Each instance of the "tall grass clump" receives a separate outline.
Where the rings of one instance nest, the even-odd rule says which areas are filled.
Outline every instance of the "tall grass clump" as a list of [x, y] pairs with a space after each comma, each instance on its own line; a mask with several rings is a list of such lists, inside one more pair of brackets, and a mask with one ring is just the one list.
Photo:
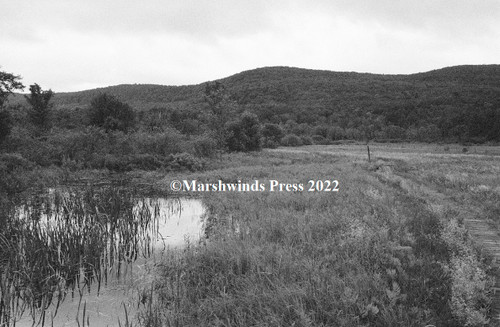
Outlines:
[[[462, 326], [480, 323], [488, 304], [480, 299], [467, 298], [468, 291], [459, 289], [459, 280], [474, 280], [476, 293], [486, 295], [482, 275], [454, 275], [450, 267], [458, 267], [450, 244], [445, 238], [449, 233], [441, 218], [430, 210], [425, 201], [406, 192], [396, 183], [388, 182], [362, 166], [348, 164], [337, 160], [333, 165], [330, 157], [281, 165], [278, 169], [271, 167], [273, 178], [290, 183], [312, 179], [330, 179], [336, 175], [341, 182], [339, 193], [303, 192], [214, 193], [204, 195], [207, 212], [207, 239], [200, 244], [187, 246], [181, 253], [173, 253], [166, 259], [160, 275], [142, 313], [142, 321], [149, 326], [388, 326]], [[241, 180], [253, 180], [265, 166], [227, 169]], [[462, 302], [471, 314], [456, 315]], [[267, 178], [262, 178], [261, 182], [268, 183]]]
[[83, 190], [57, 190], [51, 194], [39, 194], [26, 198], [23, 204], [13, 207], [0, 232], [0, 256], [2, 263], [0, 267], [0, 325], [4, 324], [8, 326], [27, 312], [32, 316], [34, 323], [40, 323], [45, 316], [45, 310], [52, 305], [57, 309], [69, 292], [74, 296], [76, 290], [80, 297], [84, 291], [96, 287], [98, 292], [112, 274], [119, 277], [125, 264], [135, 261], [138, 256], [148, 257], [153, 251], [151, 242], [150, 231], [156, 228], [155, 220], [159, 209], [145, 200], [141, 200], [133, 191], [114, 187], [107, 187], [100, 189], [90, 187]]

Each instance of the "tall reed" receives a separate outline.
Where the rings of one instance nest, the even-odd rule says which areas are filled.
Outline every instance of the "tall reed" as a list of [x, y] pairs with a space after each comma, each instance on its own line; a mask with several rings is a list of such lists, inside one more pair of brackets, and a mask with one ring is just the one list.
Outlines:
[[0, 326], [11, 325], [24, 314], [30, 313], [34, 324], [43, 325], [45, 321], [44, 311], [53, 304], [56, 310], [70, 291], [73, 297], [76, 291], [81, 295], [84, 289], [90, 292], [91, 287], [97, 287], [98, 294], [103, 284], [107, 283], [110, 273], [120, 277], [124, 265], [134, 261], [139, 256], [149, 257], [153, 251], [150, 231], [158, 229], [159, 204], [140, 197], [132, 190], [110, 186], [101, 188], [88, 187], [83, 189], [56, 190], [45, 194], [37, 194], [24, 199], [24, 204], [12, 207], [0, 234]]

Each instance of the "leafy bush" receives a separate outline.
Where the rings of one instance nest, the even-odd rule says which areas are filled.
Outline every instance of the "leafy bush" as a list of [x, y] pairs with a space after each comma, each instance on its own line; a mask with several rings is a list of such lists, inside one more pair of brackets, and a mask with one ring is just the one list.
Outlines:
[[107, 154], [104, 156], [104, 160], [103, 165], [105, 166], [100, 168], [105, 168], [112, 171], [123, 172], [129, 170], [128, 163], [124, 158], [110, 154]]
[[284, 136], [284, 132], [282, 128], [279, 125], [270, 123], [266, 123], [262, 128], [262, 134], [265, 143], [273, 142], [274, 144], [278, 144], [283, 136]]
[[213, 139], [208, 136], [210, 135], [203, 135], [196, 138], [193, 143], [194, 147], [195, 154], [200, 157], [212, 157], [216, 154], [217, 148], [217, 142]]
[[313, 138], [309, 137], [311, 136], [305, 136], [305, 135], [300, 137], [303, 145], [310, 145], [314, 144]]
[[59, 165], [62, 164], [63, 152], [64, 151], [60, 144], [49, 142], [45, 139], [35, 138], [29, 138], [22, 140], [22, 147], [19, 148], [18, 152], [24, 157], [29, 160], [41, 166]]
[[282, 145], [287, 146], [299, 146], [303, 145], [302, 142], [302, 141], [297, 135], [291, 134], [287, 134], [286, 136], [282, 138], [281, 143]]
[[12, 122], [10, 113], [6, 111], [2, 110], [0, 112], [0, 144], [4, 143], [3, 142], [10, 133], [11, 129], [12, 125], [11, 127]]
[[4, 192], [8, 194], [16, 193], [22, 191], [28, 187], [30, 178], [30, 174], [26, 174], [26, 172], [31, 170], [34, 168], [34, 164], [19, 154], [15, 153], [5, 153], [0, 155], [0, 193]]
[[132, 108], [127, 104], [120, 101], [113, 96], [103, 93], [93, 98], [90, 105], [89, 114], [90, 124], [104, 128], [106, 131], [115, 130], [120, 130], [126, 132], [132, 127], [134, 126], [135, 120], [135, 114]]
[[18, 153], [4, 153], [0, 155], [0, 169], [5, 172], [9, 172], [10, 173], [16, 170], [29, 170], [34, 167], [33, 163], [26, 159]]
[[24, 97], [31, 106], [31, 108], [28, 113], [31, 121], [38, 129], [42, 130], [46, 130], [50, 125], [51, 106], [50, 101], [54, 94], [53, 90], [43, 91], [39, 85], [35, 83], [34, 85], [30, 85], [30, 95]]
[[340, 140], [345, 138], [346, 136], [345, 130], [342, 128], [338, 126], [334, 126], [329, 128], [328, 127], [327, 137], [328, 139], [333, 140]]
[[318, 135], [324, 137], [322, 138], [327, 138], [328, 136], [329, 129], [328, 126], [322, 125], [318, 125], [320, 126], [316, 126], [313, 130], [313, 135]]
[[328, 139], [327, 139], [321, 135], [314, 135], [313, 134], [312, 139], [314, 141], [314, 145], [315, 144], [325, 145], [330, 143]]
[[263, 148], [269, 148], [273, 149], [278, 147], [279, 145], [279, 143], [273, 141], [268, 139], [263, 138], [261, 142]]
[[147, 170], [155, 170], [161, 168], [165, 166], [165, 159], [151, 154], [137, 154], [130, 157], [128, 164], [130, 170], [138, 169]]
[[187, 169], [191, 171], [194, 171], [199, 170], [203, 168], [203, 163], [192, 155], [188, 153], [180, 153], [172, 156], [172, 159], [170, 163], [170, 167], [174, 170], [178, 170]]
[[133, 141], [136, 145], [139, 152], [165, 156], [171, 154], [182, 152], [186, 142], [184, 142], [183, 137], [179, 132], [174, 129], [170, 128], [163, 132], [151, 133], [140, 132], [132, 134]]
[[258, 119], [256, 115], [245, 111], [240, 119], [230, 122], [226, 124], [227, 136], [226, 143], [229, 151], [252, 151], [259, 150], [261, 147], [260, 139], [261, 133]]

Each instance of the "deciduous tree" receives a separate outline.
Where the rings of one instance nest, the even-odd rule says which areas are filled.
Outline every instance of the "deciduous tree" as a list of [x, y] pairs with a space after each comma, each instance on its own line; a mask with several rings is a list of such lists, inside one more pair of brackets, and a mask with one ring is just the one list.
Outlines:
[[103, 93], [92, 99], [89, 112], [90, 124], [104, 128], [106, 131], [115, 130], [120, 130], [126, 132], [135, 125], [135, 114], [132, 108], [127, 104], [118, 100], [114, 96]]
[[42, 89], [39, 85], [35, 83], [34, 85], [30, 85], [30, 95], [26, 96], [25, 97], [28, 102], [31, 106], [29, 113], [30, 119], [34, 125], [42, 131], [48, 129], [50, 124], [50, 114], [51, 106], [50, 101], [55, 93], [52, 90], [44, 91]]
[[0, 71], [0, 145], [9, 134], [11, 129], [11, 125], [12, 121], [10, 113], [6, 111], [4, 107], [8, 97], [11, 94], [16, 90], [21, 90], [25, 87], [20, 81], [21, 77], [7, 72]]
[[240, 119], [228, 123], [226, 127], [227, 133], [227, 138], [226, 140], [228, 151], [253, 151], [260, 150], [261, 146], [260, 140], [261, 136], [260, 125], [256, 115], [245, 111]]
[[223, 84], [217, 81], [213, 83], [207, 83], [205, 86], [204, 100], [208, 108], [208, 124], [212, 134], [217, 143], [219, 149], [223, 149], [226, 145], [227, 138], [228, 138], [226, 125], [230, 117], [236, 113], [236, 104], [231, 99]]
[[0, 71], [0, 109], [3, 109], [4, 105], [7, 100], [8, 96], [16, 90], [20, 90], [24, 89], [24, 85], [20, 81], [21, 77], [17, 75], [10, 73]]

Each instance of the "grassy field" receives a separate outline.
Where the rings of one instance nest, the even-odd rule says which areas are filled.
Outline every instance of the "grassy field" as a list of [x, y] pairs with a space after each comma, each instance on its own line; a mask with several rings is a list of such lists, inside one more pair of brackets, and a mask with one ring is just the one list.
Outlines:
[[[269, 150], [258, 153], [227, 155], [209, 171], [186, 175], [148, 176], [157, 190], [168, 191], [172, 179], [195, 179], [199, 181], [250, 182], [257, 180], [266, 186], [266, 190], [258, 192], [199, 192], [208, 207], [206, 237], [200, 244], [190, 244], [181, 252], [172, 252], [160, 268], [158, 278], [145, 300], [140, 322], [146, 326], [472, 326], [494, 325], [496, 321], [492, 319], [492, 289], [495, 279], [492, 263], [493, 254], [485, 251], [480, 238], [466, 230], [467, 221], [477, 219], [493, 226], [498, 226], [500, 207], [500, 160], [498, 147], [481, 147], [465, 150], [460, 146], [424, 145], [371, 145], [372, 161], [367, 163], [366, 145], [318, 146]], [[338, 192], [283, 191], [269, 191], [269, 180], [306, 185], [309, 180], [339, 180]]]
[[[139, 315], [133, 325], [142, 326], [464, 326], [496, 326], [500, 297], [494, 294], [500, 253], [500, 147], [414, 144], [370, 144], [371, 162], [367, 160], [366, 144], [344, 144], [340, 145], [292, 147], [265, 150], [261, 152], [224, 154], [208, 163], [203, 171], [178, 173], [161, 171], [133, 171], [126, 173], [110, 173], [104, 170], [69, 172], [61, 169], [35, 170], [19, 176], [21, 182], [44, 186], [64, 184], [82, 188], [90, 208], [84, 217], [94, 219], [87, 225], [94, 226], [108, 206], [115, 208], [118, 223], [136, 220], [123, 218], [120, 209], [128, 209], [122, 192], [144, 195], [148, 193], [164, 196], [192, 196], [201, 198], [206, 206], [205, 237], [199, 242], [190, 242], [181, 250], [167, 252], [165, 259], [158, 267], [155, 281], [138, 294]], [[14, 293], [29, 297], [29, 283], [38, 280], [36, 267], [49, 267], [58, 273], [48, 273], [45, 282], [59, 276], [60, 252], [51, 250], [44, 255], [18, 256], [32, 261], [19, 261], [26, 273], [17, 274], [16, 251], [5, 252], [15, 259], [5, 261], [12, 275], [2, 276], [1, 293], [8, 299], [0, 303], [0, 314], [8, 315], [6, 301], [17, 303], [10, 296], [12, 288], [8, 281], [21, 281]], [[258, 191], [171, 191], [171, 183], [175, 180], [197, 181], [201, 185], [224, 183], [259, 185]], [[88, 261], [92, 254], [75, 250], [74, 262]], [[102, 194], [94, 195], [93, 186], [117, 184]], [[78, 217], [83, 206], [77, 200], [68, 215]], [[57, 232], [66, 239], [79, 239], [70, 233], [72, 224], [68, 224], [68, 229]], [[102, 237], [94, 233], [99, 242], [85, 236], [90, 245], [103, 244]], [[9, 239], [0, 239], [5, 244], [22, 244]], [[5, 204], [1, 217], [5, 216], [9, 207]], [[43, 259], [51, 264], [38, 264]], [[3, 253], [0, 260], [10, 258]], [[34, 233], [35, 238], [46, 234]], [[82, 230], [74, 229], [79, 236]], [[33, 238], [23, 237], [24, 242]]]

